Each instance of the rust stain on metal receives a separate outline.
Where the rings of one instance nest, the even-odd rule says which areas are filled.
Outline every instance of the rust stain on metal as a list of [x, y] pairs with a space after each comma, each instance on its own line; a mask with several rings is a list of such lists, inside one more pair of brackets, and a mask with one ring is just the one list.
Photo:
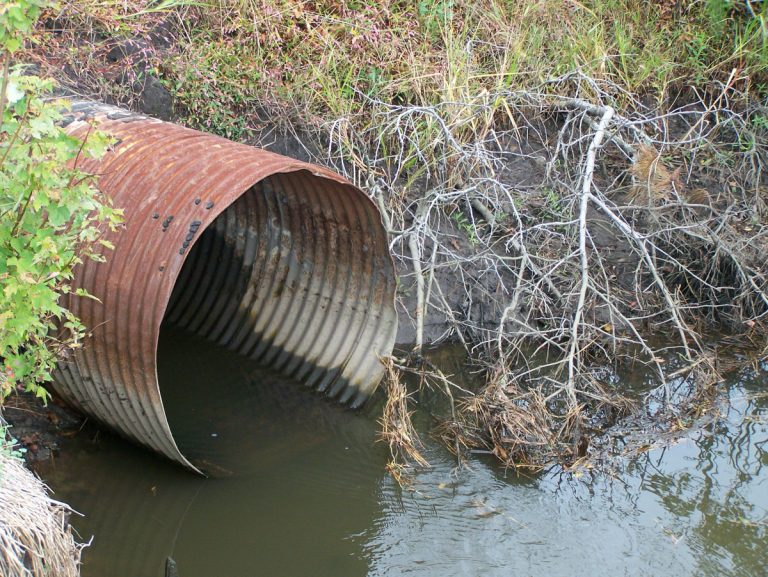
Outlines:
[[74, 282], [101, 300], [73, 299], [68, 305], [93, 332], [83, 349], [56, 370], [54, 387], [61, 396], [123, 435], [195, 470], [176, 446], [165, 415], [157, 375], [158, 339], [162, 323], [173, 323], [256, 360], [354, 407], [363, 403], [374, 390], [385, 372], [380, 358], [391, 354], [396, 332], [395, 273], [379, 211], [364, 193], [330, 170], [175, 125], [99, 104], [77, 103], [67, 130], [72, 134], [84, 138], [91, 123], [116, 138], [114, 150], [83, 168], [99, 175], [98, 187], [125, 211], [125, 226], [105, 238], [115, 244], [105, 263], [86, 262], [78, 268]]

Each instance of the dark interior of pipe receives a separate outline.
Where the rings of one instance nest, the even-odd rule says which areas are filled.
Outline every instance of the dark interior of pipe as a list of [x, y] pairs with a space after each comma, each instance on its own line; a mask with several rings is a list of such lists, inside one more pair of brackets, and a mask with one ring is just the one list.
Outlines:
[[163, 322], [214, 342], [342, 401], [355, 400], [355, 391], [341, 374], [357, 343], [343, 332], [339, 338], [334, 335], [333, 330], [361, 331], [359, 318], [350, 316], [349, 309], [361, 296], [366, 297], [357, 278], [362, 271], [351, 265], [355, 252], [351, 232], [359, 215], [345, 206], [343, 196], [330, 202], [323, 199], [324, 190], [306, 187], [307, 179], [288, 174], [273, 176], [255, 185], [224, 211], [199, 236], [191, 248], [176, 282]]

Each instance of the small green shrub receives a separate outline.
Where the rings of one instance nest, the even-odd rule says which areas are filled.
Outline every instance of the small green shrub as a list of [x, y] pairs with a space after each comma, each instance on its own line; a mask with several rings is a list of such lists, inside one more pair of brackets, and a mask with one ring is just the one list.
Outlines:
[[[61, 354], [79, 346], [85, 329], [75, 316], [60, 304], [60, 296], [72, 292], [71, 282], [74, 268], [84, 258], [103, 260], [102, 250], [110, 248], [109, 243], [101, 239], [100, 226], [117, 226], [121, 216], [93, 185], [91, 177], [77, 167], [83, 159], [103, 155], [108, 145], [107, 138], [95, 132], [82, 142], [68, 135], [57, 126], [64, 103], [45, 99], [53, 83], [24, 74], [24, 67], [14, 63], [14, 58], [43, 9], [53, 4], [48, 0], [17, 0], [0, 4], [0, 55], [2, 66], [0, 81], [0, 402], [16, 387], [21, 387], [46, 400], [43, 384], [51, 378], [51, 372]], [[88, 296], [78, 288], [76, 295]]]

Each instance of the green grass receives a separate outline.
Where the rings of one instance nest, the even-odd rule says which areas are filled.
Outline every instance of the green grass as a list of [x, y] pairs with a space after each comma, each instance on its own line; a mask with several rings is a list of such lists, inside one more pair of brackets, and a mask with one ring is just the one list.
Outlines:
[[764, 21], [736, 9], [727, 2], [689, 2], [680, 13], [665, 7], [674, 3], [631, 0], [601, 0], [586, 2], [555, 0], [532, 2], [425, 0], [415, 3], [394, 3], [388, 8], [365, 2], [317, 2], [313, 4], [292, 0], [230, 3], [222, 0], [188, 31], [188, 42], [162, 70], [193, 123], [230, 135], [255, 106], [273, 112], [296, 110], [304, 123], [339, 117], [365, 107], [363, 95], [391, 103], [430, 105], [447, 101], [470, 100], [485, 91], [532, 88], [547, 80], [578, 70], [598, 81], [606, 81], [632, 96], [649, 97], [662, 107], [667, 97], [692, 84], [705, 88], [713, 82], [725, 82], [735, 67], [742, 82], [754, 91], [764, 93], [768, 57]]
[[[351, 117], [354, 126], [368, 125], [373, 119], [369, 99], [400, 105], [430, 106], [445, 102], [481, 102], [486, 93], [536, 88], [548, 80], [578, 71], [610, 89], [616, 107], [629, 108], [639, 99], [662, 108], [690, 85], [705, 94], [734, 77], [734, 87], [753, 97], [763, 98], [768, 92], [768, 2], [750, 4], [757, 13], [749, 14], [746, 3], [729, 0], [530, 0], [426, 0], [386, 3], [358, 0], [171, 0], [67, 0], [61, 9], [70, 27], [54, 46], [41, 28], [38, 47], [45, 45], [87, 75], [90, 68], [99, 79], [98, 47], [115, 38], [145, 33], [163, 17], [178, 22], [180, 42], [173, 51], [152, 61], [155, 71], [175, 94], [179, 109], [189, 124], [236, 139], [244, 137], [265, 113], [273, 120], [313, 127], [341, 117]], [[486, 116], [467, 128], [468, 139], [511, 116], [502, 99], [491, 99]], [[569, 90], [551, 83], [550, 91]], [[86, 37], [97, 49], [81, 41]]]

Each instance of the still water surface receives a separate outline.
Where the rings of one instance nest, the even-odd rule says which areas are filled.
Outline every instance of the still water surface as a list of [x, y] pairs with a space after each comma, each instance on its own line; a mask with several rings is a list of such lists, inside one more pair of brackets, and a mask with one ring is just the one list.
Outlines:
[[553, 472], [534, 477], [518, 477], [480, 456], [469, 461], [469, 468], [457, 469], [454, 457], [427, 438], [426, 453], [433, 467], [417, 473], [410, 488], [402, 489], [386, 474], [387, 449], [376, 441], [376, 403], [357, 413], [338, 408], [296, 385], [264, 373], [242, 359], [184, 334], [165, 332], [161, 341], [163, 395], [181, 450], [218, 471], [218, 478], [200, 479], [110, 435], [80, 435], [64, 440], [61, 457], [40, 472], [59, 497], [85, 515], [74, 522], [83, 538], [95, 537], [84, 555], [83, 577], [163, 577], [165, 558], [171, 555], [178, 563], [180, 577], [533, 576], [766, 576], [768, 567], [768, 371], [758, 372], [730, 380], [723, 419], [694, 431], [667, 449], [654, 449], [624, 463], [617, 474], [570, 476]]

